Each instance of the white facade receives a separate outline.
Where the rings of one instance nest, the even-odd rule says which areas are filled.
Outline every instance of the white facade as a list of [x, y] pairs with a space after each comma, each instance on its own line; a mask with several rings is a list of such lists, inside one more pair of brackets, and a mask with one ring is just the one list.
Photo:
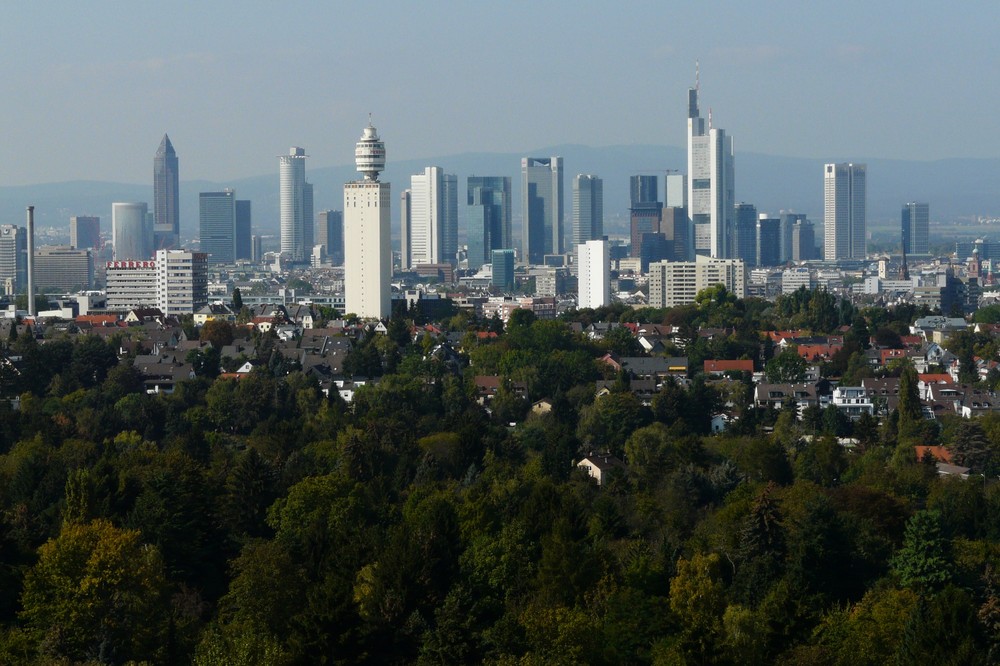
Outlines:
[[[306, 157], [304, 148], [290, 147], [288, 155], [279, 157], [280, 215], [281, 253], [291, 261], [298, 262], [307, 260], [309, 248], [306, 243], [311, 234], [306, 229], [305, 161]], [[310, 213], [308, 224], [312, 224]]]
[[409, 240], [410, 256], [409, 265], [440, 263], [443, 247], [443, 219], [444, 215], [443, 188], [443, 169], [439, 167], [427, 167], [423, 173], [411, 176], [410, 199], [410, 231]]
[[866, 164], [841, 163], [839, 164], [826, 164], [824, 168], [824, 260], [833, 261], [843, 259], [863, 259], [866, 255]]
[[108, 263], [106, 269], [106, 284], [107, 308], [111, 310], [127, 310], [146, 307], [158, 307], [164, 315], [192, 314], [207, 304], [207, 254], [178, 250], [158, 250], [156, 254], [156, 260], [138, 261], [113, 261]]
[[[733, 140], [721, 129], [706, 127], [705, 120], [699, 116], [697, 97], [699, 91], [695, 88], [689, 91], [687, 200], [691, 222], [695, 229], [691, 236], [695, 241], [694, 251], [716, 258], [727, 258], [733, 256], [730, 244], [735, 206], [734, 170], [734, 155]], [[708, 247], [698, 247], [699, 240], [707, 234], [697, 234], [699, 225], [708, 225]]]
[[147, 221], [148, 207], [146, 203], [112, 203], [112, 230], [114, 257], [116, 261], [144, 261], [152, 258], [153, 250], [153, 224]]
[[378, 135], [375, 127], [369, 123], [356, 147], [357, 170], [365, 175], [363, 180], [346, 183], [344, 187], [345, 275], [345, 310], [360, 317], [386, 319], [391, 315], [391, 286], [392, 260], [390, 230], [391, 193], [389, 183], [378, 182], [378, 177], [385, 164], [385, 148]]
[[591, 240], [577, 246], [579, 259], [578, 286], [578, 308], [597, 308], [609, 305], [611, 301], [610, 278], [610, 259], [609, 242], [605, 240]]
[[793, 293], [803, 287], [809, 290], [815, 288], [815, 281], [809, 268], [794, 268], [783, 270], [781, 280], [781, 292], [786, 295]]
[[108, 310], [128, 310], [145, 307], [154, 307], [157, 302], [157, 279], [156, 262], [152, 260], [137, 261], [133, 260], [107, 262], [106, 271], [106, 286], [107, 306]]
[[156, 254], [156, 305], [164, 315], [192, 314], [208, 303], [207, 275], [208, 254], [200, 252], [196, 253], [182, 250], [158, 250]]
[[649, 306], [654, 307], [669, 307], [694, 303], [697, 292], [720, 283], [737, 298], [746, 297], [746, 269], [743, 261], [734, 259], [719, 259], [697, 256], [694, 262], [652, 262], [649, 266]]
[[600, 239], [604, 235], [603, 228], [603, 180], [597, 176], [589, 174], [578, 174], [573, 180], [572, 222], [573, 228], [572, 242], [575, 247], [592, 240]]

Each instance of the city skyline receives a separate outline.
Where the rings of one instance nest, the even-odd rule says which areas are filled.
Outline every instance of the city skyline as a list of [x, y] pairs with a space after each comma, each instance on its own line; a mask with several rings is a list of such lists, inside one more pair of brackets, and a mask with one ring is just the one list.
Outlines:
[[[978, 7], [975, 12], [925, 6], [918, 11], [874, 10], [863, 3], [811, 8], [781, 1], [764, 7], [728, 6], [724, 22], [696, 7], [645, 7], [639, 23], [632, 13], [608, 5], [579, 12], [570, 3], [556, 2], [540, 8], [518, 6], [490, 9], [447, 2], [423, 9], [387, 2], [379, 13], [381, 37], [395, 46], [370, 64], [380, 76], [367, 78], [348, 68], [331, 72], [331, 79], [318, 87], [313, 73], [362, 50], [370, 36], [348, 29], [368, 16], [367, 7], [313, 7], [306, 23], [298, 13], [260, 3], [241, 6], [245, 20], [239, 32], [220, 30], [232, 17], [226, 3], [206, 8], [196, 17], [184, 8], [119, 7], [97, 2], [84, 13], [53, 6], [15, 6], [7, 13], [0, 51], [6, 93], [20, 101], [0, 111], [9, 139], [0, 149], [0, 185], [12, 185], [84, 179], [134, 181], [148, 171], [148, 153], [137, 148], [167, 130], [183, 147], [187, 178], [231, 180], [267, 172], [268, 157], [293, 144], [309, 146], [318, 167], [340, 165], [358, 116], [376, 110], [379, 124], [392, 128], [398, 160], [515, 147], [521, 152], [564, 143], [627, 145], [641, 139], [658, 145], [683, 146], [683, 113], [677, 92], [690, 84], [696, 59], [701, 63], [702, 87], [715, 106], [718, 124], [740, 139], [739, 151], [805, 157], [825, 161], [1000, 156], [1000, 121], [992, 113], [996, 93], [979, 82], [991, 79], [1000, 59], [988, 45], [999, 7]], [[505, 39], [481, 41], [474, 31], [452, 30], [429, 51], [416, 36], [444, 19], [461, 26], [488, 19]], [[488, 90], [505, 88], [525, 99], [545, 99], [526, 124], [502, 105], [484, 110], [479, 102]], [[546, 68], [534, 68], [529, 45], [541, 42], [552, 25], [568, 24], [596, 39], [566, 41], [548, 49]], [[252, 45], [294, 31], [295, 43], [265, 50]], [[302, 92], [292, 113], [277, 102], [291, 84]], [[440, 72], [443, 89], [431, 94], [420, 86], [429, 72]], [[477, 80], [474, 73], [482, 61], [497, 63], [489, 82]], [[978, 131], [965, 133], [951, 121], [960, 100], [965, 123]], [[455, 132], [472, 118], [489, 132]], [[924, 35], [931, 47], [912, 52], [913, 35]], [[665, 38], [664, 25], [686, 25], [686, 30]], [[65, 99], [74, 99], [72, 115], [58, 115]], [[768, 28], [748, 36], [743, 29], [747, 24]], [[840, 105], [844, 97], [866, 103]], [[529, 10], [542, 20], [524, 21]], [[630, 99], [627, 112], [615, 100]], [[572, 75], [587, 70], [585, 83]]]

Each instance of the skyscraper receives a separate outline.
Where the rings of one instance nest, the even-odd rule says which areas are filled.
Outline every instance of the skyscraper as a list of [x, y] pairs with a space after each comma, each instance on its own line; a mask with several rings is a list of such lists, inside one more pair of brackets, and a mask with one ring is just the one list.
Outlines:
[[412, 233], [411, 229], [412, 221], [411, 189], [405, 189], [401, 192], [400, 199], [400, 269], [404, 271], [409, 271], [412, 267], [410, 260], [412, 253], [411, 243]]
[[27, 232], [26, 228], [13, 225], [0, 225], [0, 292], [13, 294], [27, 286]]
[[497, 250], [493, 250], [491, 255], [492, 273], [492, 284], [495, 288], [506, 291], [513, 290], [515, 285], [514, 264], [514, 251], [511, 249], [501, 249]]
[[148, 207], [146, 203], [112, 203], [112, 229], [114, 257], [116, 261], [136, 260], [143, 261], [150, 260], [154, 252], [153, 243], [153, 224], [147, 222], [147, 213]]
[[579, 174], [573, 178], [573, 245], [576, 246], [591, 240], [599, 239], [604, 235], [603, 228], [603, 180], [595, 175]]
[[235, 258], [238, 260], [250, 260], [253, 258], [252, 245], [252, 206], [250, 200], [236, 200], [235, 205], [236, 224], [235, 237]]
[[[711, 127], [711, 115], [707, 129], [705, 120], [699, 116], [698, 101], [699, 87], [697, 85], [688, 92], [688, 198], [689, 214], [694, 228], [695, 252], [717, 258], [730, 258], [733, 250], [729, 247], [731, 241], [735, 200], [734, 177], [734, 154], [732, 137], [728, 137], [724, 130]], [[698, 228], [708, 224], [708, 229]]]
[[[279, 157], [281, 253], [293, 262], [307, 262], [311, 249], [306, 244], [311, 238], [311, 233], [306, 230], [306, 204], [311, 202], [311, 191], [306, 194], [305, 167], [306, 151], [302, 148], [292, 146], [288, 155]], [[312, 221], [310, 213], [310, 227]]]
[[409, 232], [408, 236], [409, 254], [409, 266], [424, 264], [456, 263], [457, 249], [457, 177], [444, 173], [442, 167], [426, 167], [423, 173], [411, 176]]
[[325, 245], [325, 250], [334, 265], [341, 265], [343, 261], [344, 249], [343, 216], [341, 211], [328, 210], [317, 213], [316, 236], [317, 244]]
[[169, 249], [179, 247], [179, 179], [178, 158], [168, 136], [164, 135], [154, 157], [154, 222], [152, 243], [156, 249]]
[[510, 248], [510, 232], [511, 212], [510, 208], [511, 194], [511, 179], [507, 177], [484, 177], [470, 176], [467, 180], [466, 216], [468, 255], [468, 268], [475, 270], [485, 263], [491, 263], [492, 250]]
[[794, 222], [792, 233], [792, 247], [790, 260], [795, 261], [805, 261], [814, 259], [816, 254], [814, 226], [812, 222], [804, 218]]
[[578, 273], [578, 308], [599, 308], [610, 304], [610, 267], [609, 242], [603, 239], [585, 241], [577, 246], [579, 260]]
[[391, 315], [391, 292], [392, 254], [390, 232], [390, 184], [378, 181], [379, 174], [385, 168], [386, 156], [384, 143], [380, 139], [374, 126], [369, 122], [356, 146], [356, 169], [363, 174], [363, 180], [346, 183], [344, 189], [345, 273], [345, 309], [361, 317], [386, 319]]
[[203, 192], [199, 194], [200, 245], [202, 252], [208, 255], [208, 261], [212, 263], [234, 263], [236, 255], [236, 207], [235, 192], [231, 189], [217, 192]]
[[638, 257], [642, 255], [642, 239], [644, 234], [653, 234], [660, 233], [663, 204], [658, 199], [657, 176], [635, 175], [630, 177], [630, 257]]
[[100, 217], [86, 216], [72, 216], [70, 219], [70, 245], [75, 248], [80, 249], [99, 249], [101, 245], [100, 240]]
[[920, 255], [929, 253], [929, 203], [911, 203], [903, 204], [901, 215], [902, 239], [903, 251], [909, 255]]
[[780, 242], [780, 259], [781, 263], [792, 261], [794, 253], [793, 248], [794, 242], [793, 237], [796, 224], [806, 221], [806, 214], [798, 213], [783, 212], [778, 216], [781, 221]]
[[741, 202], [735, 206], [735, 223], [733, 229], [732, 254], [734, 258], [743, 260], [746, 266], [757, 266], [757, 229], [758, 215], [756, 207], [752, 204]]
[[761, 213], [756, 225], [756, 266], [775, 266], [781, 264], [780, 251], [781, 220], [777, 218], [770, 218]]
[[[512, 220], [511, 178], [506, 176], [469, 176], [467, 180], [468, 200], [471, 205], [472, 193], [477, 189], [484, 190], [482, 201], [489, 200], [494, 207], [494, 211], [499, 216], [495, 224], [499, 224], [500, 235], [493, 239], [493, 248], [514, 248], [511, 220]], [[490, 190], [490, 195], [486, 197], [485, 190]]]
[[522, 157], [522, 259], [531, 264], [543, 264], [545, 254], [560, 254], [564, 253], [563, 190], [563, 166], [561, 157], [542, 158]]
[[839, 164], [826, 164], [824, 168], [824, 260], [835, 261], [843, 259], [864, 259], [866, 255], [866, 164], [841, 163]]

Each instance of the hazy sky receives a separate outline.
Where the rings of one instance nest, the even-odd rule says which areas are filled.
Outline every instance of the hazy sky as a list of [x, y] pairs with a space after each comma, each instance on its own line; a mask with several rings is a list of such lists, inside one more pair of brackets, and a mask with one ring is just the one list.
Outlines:
[[169, 133], [181, 160], [181, 178], [221, 181], [277, 171], [277, 157], [293, 144], [306, 147], [312, 168], [347, 163], [370, 110], [393, 160], [482, 151], [520, 152], [562, 143], [684, 145], [686, 88], [693, 84], [695, 59], [700, 60], [703, 115], [712, 107], [714, 124], [733, 134], [737, 150], [822, 159], [1000, 157], [1000, 56], [995, 33], [1000, 21], [1000, 3], [850, 2], [630, 2], [626, 3], [560, 2], [301, 2], [243, 0], [239, 2], [7, 2], [0, 11], [0, 186], [82, 179], [150, 182], [152, 157], [164, 131]]

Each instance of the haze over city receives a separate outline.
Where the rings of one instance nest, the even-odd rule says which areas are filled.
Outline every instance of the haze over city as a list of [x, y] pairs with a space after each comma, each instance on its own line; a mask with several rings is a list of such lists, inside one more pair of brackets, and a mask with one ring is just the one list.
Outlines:
[[883, 158], [929, 160], [957, 157], [994, 157], [1000, 154], [996, 90], [989, 85], [1000, 65], [991, 34], [1000, 16], [998, 7], [851, 2], [817, 6], [786, 2], [712, 6], [645, 3], [592, 8], [575, 3], [377, 3], [337, 4], [243, 2], [177, 6], [17, 4], [7, 7], [0, 31], [0, 124], [6, 133], [0, 148], [0, 186], [78, 180], [148, 183], [150, 153], [166, 130], [182, 152], [184, 179], [226, 180], [275, 172], [275, 157], [292, 145], [307, 146], [313, 168], [349, 164], [358, 130], [370, 111], [391, 146], [390, 160], [416, 159], [480, 151], [525, 151], [558, 144], [611, 145], [626, 144], [684, 146], [684, 95], [699, 60], [704, 113], [735, 137], [737, 151], [831, 160]]

